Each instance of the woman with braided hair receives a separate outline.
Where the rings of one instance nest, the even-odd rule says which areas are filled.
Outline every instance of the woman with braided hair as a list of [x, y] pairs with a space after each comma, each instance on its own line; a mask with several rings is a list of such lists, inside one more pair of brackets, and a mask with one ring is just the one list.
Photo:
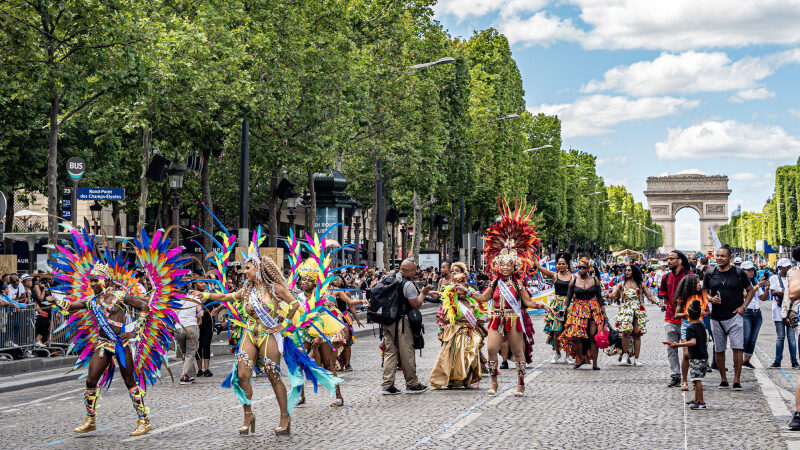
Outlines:
[[253, 392], [251, 376], [255, 369], [265, 373], [271, 384], [279, 406], [281, 415], [279, 425], [275, 430], [276, 435], [289, 434], [291, 417], [287, 401], [287, 390], [280, 377], [280, 360], [284, 350], [284, 341], [280, 333], [284, 328], [284, 317], [277, 312], [281, 309], [281, 301], [290, 304], [295, 303], [290, 312], [291, 316], [298, 306], [287, 287], [286, 282], [276, 265], [269, 257], [259, 257], [257, 253], [251, 253], [244, 267], [244, 275], [246, 282], [241, 290], [228, 294], [191, 291], [192, 295], [213, 301], [244, 304], [243, 332], [231, 378], [233, 388], [243, 406], [244, 415], [243, 426], [239, 428], [240, 435], [255, 431], [255, 415], [252, 410], [251, 403]]
[[597, 363], [598, 348], [594, 339], [599, 327], [603, 325], [607, 317], [605, 312], [600, 280], [589, 275], [589, 260], [584, 257], [578, 263], [578, 275], [570, 282], [565, 307], [567, 314], [564, 330], [560, 337], [560, 339], [567, 354], [576, 360], [573, 369], [578, 369], [591, 358], [594, 370], [600, 370]]

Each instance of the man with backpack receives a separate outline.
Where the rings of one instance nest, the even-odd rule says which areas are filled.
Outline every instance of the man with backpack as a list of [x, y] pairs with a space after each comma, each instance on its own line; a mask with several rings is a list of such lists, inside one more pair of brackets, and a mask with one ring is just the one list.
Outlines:
[[706, 272], [703, 282], [703, 289], [712, 305], [711, 322], [717, 366], [722, 380], [718, 388], [723, 389], [729, 387], [725, 366], [725, 354], [729, 339], [734, 358], [734, 377], [733, 390], [741, 390], [740, 377], [743, 360], [744, 337], [742, 317], [755, 292], [743, 270], [731, 265], [731, 256], [732, 252], [729, 246], [724, 245], [716, 251], [717, 267]]
[[[668, 270], [661, 278], [659, 284], [659, 295], [662, 300], [661, 306], [665, 313], [665, 328], [666, 342], [677, 343], [681, 341], [681, 329], [682, 319], [675, 319], [676, 307], [675, 296], [679, 283], [688, 273], [689, 262], [685, 254], [677, 250], [674, 250], [668, 254], [667, 260]], [[667, 352], [670, 369], [670, 382], [666, 387], [676, 387], [681, 385], [681, 367], [677, 348], [669, 346]]]
[[[384, 355], [382, 393], [386, 395], [395, 395], [401, 392], [394, 385], [396, 370], [399, 364], [402, 369], [406, 383], [406, 393], [411, 394], [423, 393], [429, 388], [417, 379], [413, 330], [421, 317], [418, 310], [432, 288], [429, 284], [418, 291], [412, 280], [417, 272], [417, 266], [411, 258], [401, 262], [399, 272], [389, 274], [373, 288], [368, 316], [374, 321], [382, 325], [384, 340]], [[415, 319], [413, 325], [410, 316]]]

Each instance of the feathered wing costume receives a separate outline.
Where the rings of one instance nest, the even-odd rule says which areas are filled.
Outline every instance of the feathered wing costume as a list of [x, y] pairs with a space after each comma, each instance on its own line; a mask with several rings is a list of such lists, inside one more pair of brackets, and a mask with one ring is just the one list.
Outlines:
[[[505, 199], [498, 201], [501, 217], [489, 227], [484, 238], [484, 252], [487, 262], [486, 270], [492, 279], [493, 299], [493, 310], [490, 314], [489, 329], [508, 330], [513, 326], [518, 326], [525, 336], [525, 359], [530, 364], [533, 341], [533, 328], [530, 318], [516, 292], [526, 288], [525, 283], [535, 266], [534, 262], [537, 257], [537, 249], [541, 244], [534, 225], [531, 220], [536, 208], [528, 205], [525, 199], [516, 198], [513, 210]], [[510, 264], [514, 267], [510, 277], [504, 281], [499, 267]], [[519, 311], [507, 311], [509, 303], [513, 303], [515, 297], [520, 306]], [[509, 289], [510, 285], [514, 286], [514, 292]]]
[[[140, 420], [134, 433], [143, 434], [150, 429], [147, 417], [149, 410], [143, 403], [146, 386], [160, 378], [161, 364], [168, 365], [164, 356], [172, 339], [171, 334], [177, 318], [173, 309], [179, 307], [177, 300], [184, 295], [177, 290], [186, 284], [181, 278], [190, 271], [181, 267], [189, 260], [180, 258], [181, 248], [168, 249], [170, 240], [157, 230], [151, 240], [143, 230], [141, 240], [134, 238], [134, 248], [139, 262], [153, 284], [153, 290], [147, 302], [150, 310], [139, 312], [133, 329], [124, 328], [122, 323], [114, 324], [135, 335], [132, 339], [121, 339], [111, 328], [112, 323], [107, 316], [107, 297], [112, 299], [111, 307], [124, 306], [124, 296], [135, 293], [137, 281], [121, 254], [113, 255], [108, 246], [102, 255], [95, 255], [95, 237], [82, 230], [71, 229], [71, 243], [65, 242], [56, 245], [55, 262], [51, 263], [54, 278], [59, 284], [51, 289], [64, 295], [66, 299], [56, 301], [56, 310], [68, 316], [70, 301], [82, 301], [86, 308], [75, 311], [64, 324], [53, 333], [65, 333], [73, 340], [67, 351], [79, 354], [73, 370], [86, 369], [80, 378], [87, 376], [90, 361], [95, 354], [109, 352], [116, 354], [122, 367], [132, 367], [136, 385], [128, 389]], [[76, 432], [93, 431], [100, 385], [109, 388], [117, 365], [111, 357], [97, 388], [86, 388], [85, 399], [88, 420]], [[98, 277], [105, 287], [97, 295], [92, 288], [89, 277]], [[132, 361], [126, 358], [125, 347], [131, 349]]]

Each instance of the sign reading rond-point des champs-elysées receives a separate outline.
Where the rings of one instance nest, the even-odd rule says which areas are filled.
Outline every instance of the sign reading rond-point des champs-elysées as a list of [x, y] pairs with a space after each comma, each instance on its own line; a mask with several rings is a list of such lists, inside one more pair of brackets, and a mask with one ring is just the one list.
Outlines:
[[124, 188], [79, 188], [77, 195], [78, 200], [88, 200], [111, 201], [124, 201], [125, 193]]

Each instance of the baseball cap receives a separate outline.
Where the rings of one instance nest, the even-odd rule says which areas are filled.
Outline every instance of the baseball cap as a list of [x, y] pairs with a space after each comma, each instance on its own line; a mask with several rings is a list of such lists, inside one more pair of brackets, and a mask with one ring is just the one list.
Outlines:
[[752, 270], [756, 269], [755, 268], [755, 265], [750, 261], [744, 261], [741, 266], [741, 269]]
[[742, 258], [737, 256], [737, 257], [734, 258], [733, 263], [736, 264], [741, 264], [743, 262]]
[[26, 274], [21, 275], [20, 280], [20, 281], [24, 281], [28, 279], [32, 278], [31, 275], [30, 275], [26, 273]]
[[777, 262], [777, 266], [780, 267], [791, 267], [791, 261], [787, 258], [780, 258]]

